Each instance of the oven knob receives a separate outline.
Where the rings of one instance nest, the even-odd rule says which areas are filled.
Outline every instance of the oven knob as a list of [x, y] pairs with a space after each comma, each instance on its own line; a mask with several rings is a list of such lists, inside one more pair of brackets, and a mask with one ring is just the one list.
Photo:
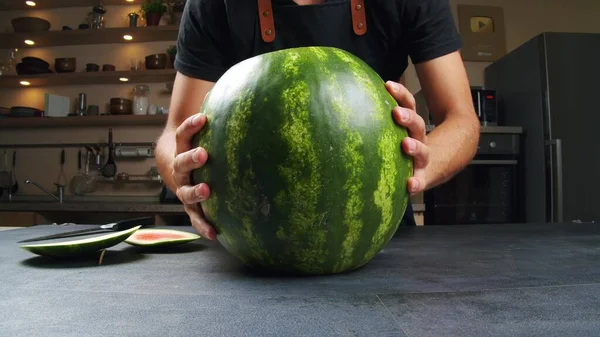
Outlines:
[[492, 141], [492, 143], [491, 141], [489, 145], [491, 149], [496, 148], [496, 142]]

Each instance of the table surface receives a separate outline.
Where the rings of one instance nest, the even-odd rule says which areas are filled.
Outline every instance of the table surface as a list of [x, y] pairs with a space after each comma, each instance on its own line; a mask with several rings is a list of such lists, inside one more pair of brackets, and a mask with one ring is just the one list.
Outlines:
[[200, 240], [169, 251], [150, 252], [122, 243], [107, 250], [101, 266], [95, 261], [60, 262], [37, 256], [19, 248], [15, 241], [73, 228], [42, 226], [0, 232], [0, 334], [6, 336], [411, 336], [600, 336], [600, 226], [592, 224], [514, 225], [443, 226], [401, 228], [390, 244], [368, 264], [359, 270], [334, 276], [298, 277], [265, 275], [244, 267], [215, 242]]

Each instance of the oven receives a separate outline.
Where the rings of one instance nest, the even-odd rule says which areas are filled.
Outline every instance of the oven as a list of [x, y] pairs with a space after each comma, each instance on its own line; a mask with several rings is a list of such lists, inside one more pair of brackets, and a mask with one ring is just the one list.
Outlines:
[[425, 192], [423, 196], [425, 205], [423, 225], [478, 224], [507, 223], [519, 222], [521, 212], [518, 208], [519, 204], [518, 176], [519, 168], [519, 135], [502, 133], [482, 133], [476, 156], [469, 165], [447, 182]]

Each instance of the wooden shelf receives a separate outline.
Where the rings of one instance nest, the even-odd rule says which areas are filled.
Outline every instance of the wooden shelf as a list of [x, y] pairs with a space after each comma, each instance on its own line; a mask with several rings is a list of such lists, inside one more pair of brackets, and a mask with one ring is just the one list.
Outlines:
[[[96, 29], [81, 29], [65, 30], [53, 30], [45, 32], [33, 33], [8, 33], [0, 34], [0, 49], [15, 48], [30, 48], [75, 45], [89, 45], [104, 44], [153, 42], [158, 41], [176, 41], [178, 36], [179, 26], [173, 25], [167, 25], [165, 26], [133, 27], [106, 28]], [[35, 45], [30, 46], [24, 43], [25, 39], [35, 41]], [[134, 38], [131, 40], [124, 40], [123, 35], [130, 35]]]
[[131, 3], [124, 0], [104, 0], [100, 2], [99, 0], [38, 0], [35, 7], [31, 7], [26, 5], [24, 0], [2, 0], [0, 3], [0, 10], [7, 10], [42, 9], [73, 7], [85, 7], [94, 6], [100, 3], [106, 6], [111, 5], [139, 5], [144, 1], [140, 0], [133, 0]]
[[41, 128], [64, 127], [97, 127], [137, 125], [163, 125], [167, 119], [167, 115], [108, 115], [104, 116], [84, 116], [62, 117], [13, 117], [0, 119], [0, 129], [17, 128]]
[[[123, 71], [112, 71], [60, 73], [55, 73], [35, 75], [12, 75], [0, 76], [0, 88], [23, 88], [32, 87], [55, 86], [91, 85], [108, 84], [151, 83], [173, 82], [177, 72], [173, 69], [159, 69], [157, 70]], [[24, 80], [31, 84], [28, 86], [24, 86], [19, 83]], [[129, 80], [124, 82], [119, 79], [126, 78]]]

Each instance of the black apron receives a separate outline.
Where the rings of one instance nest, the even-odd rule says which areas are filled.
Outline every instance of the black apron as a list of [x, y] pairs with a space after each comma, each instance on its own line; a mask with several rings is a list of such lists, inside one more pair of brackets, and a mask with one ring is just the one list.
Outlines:
[[[409, 61], [396, 58], [395, 48], [404, 48], [393, 42], [401, 40], [394, 35], [399, 29], [391, 25], [387, 28], [380, 21], [393, 22], [394, 13], [377, 1], [370, 2], [366, 9], [364, 0], [329, 0], [323, 4], [313, 5], [298, 5], [292, 0], [226, 0], [227, 9], [231, 32], [234, 54], [232, 58], [235, 63], [260, 54], [282, 49], [305, 46], [331, 46], [346, 50], [361, 58], [375, 70], [384, 80], [399, 81]], [[411, 203], [409, 202], [401, 225], [415, 226], [415, 221]], [[375, 19], [383, 16], [387, 16], [384, 21]]]

